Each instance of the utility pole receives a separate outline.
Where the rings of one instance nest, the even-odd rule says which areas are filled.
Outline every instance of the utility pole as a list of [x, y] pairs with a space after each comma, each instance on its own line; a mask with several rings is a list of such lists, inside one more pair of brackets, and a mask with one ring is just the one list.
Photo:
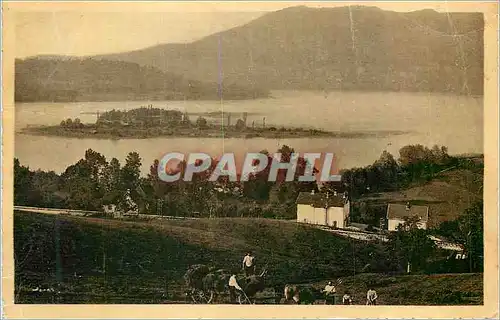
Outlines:
[[329, 196], [329, 192], [326, 192], [325, 205], [325, 223], [328, 227], [328, 204]]
[[162, 199], [158, 199], [157, 202], [157, 214], [161, 216], [163, 216], [163, 201]]
[[[469, 267], [469, 272], [472, 273], [472, 252], [471, 237], [472, 231], [471, 220], [471, 215], [469, 212], [468, 217], [468, 235], [467, 233], [468, 239], [468, 243]], [[469, 177], [470, 176], [466, 175], [467, 185], [470, 191], [470, 184]], [[468, 192], [467, 194], [468, 201], [468, 205], [470, 208], [470, 197]]]
[[356, 266], [355, 253], [354, 240], [351, 238], [350, 237], [351, 241], [352, 250], [353, 258], [353, 276], [357, 275], [356, 274]]

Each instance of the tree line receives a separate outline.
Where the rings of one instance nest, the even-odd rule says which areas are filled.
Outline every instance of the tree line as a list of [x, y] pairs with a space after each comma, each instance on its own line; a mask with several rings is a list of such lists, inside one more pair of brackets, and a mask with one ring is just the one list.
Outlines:
[[[249, 177], [249, 182], [230, 182], [224, 175], [216, 182], [207, 181], [218, 163], [214, 160], [208, 170], [194, 175], [193, 180], [188, 182], [181, 180], [171, 183], [158, 180], [158, 159], [151, 165], [149, 175], [141, 178], [140, 171], [142, 160], [137, 152], [129, 152], [123, 165], [115, 157], [108, 161], [103, 155], [89, 148], [82, 159], [70, 166], [61, 174], [39, 170], [33, 171], [21, 164], [17, 158], [14, 162], [14, 205], [63, 208], [100, 211], [104, 205], [113, 204], [123, 211], [135, 209], [141, 213], [181, 216], [243, 216], [292, 217], [295, 200], [299, 192], [317, 189], [315, 182], [285, 182], [286, 171], [279, 169], [277, 182], [268, 182], [267, 178], [272, 161], [271, 155], [266, 150], [260, 151], [268, 156], [268, 166], [262, 171]], [[282, 162], [288, 162], [295, 149], [284, 146], [277, 151], [282, 153]], [[304, 158], [299, 158], [295, 178], [304, 174], [307, 162]], [[185, 171], [186, 162], [180, 162], [177, 170]], [[136, 207], [126, 200], [129, 196]]]
[[[116, 204], [121, 210], [131, 210], [125, 198], [129, 196], [137, 206], [138, 212], [178, 216], [260, 216], [294, 218], [296, 211], [295, 202], [299, 192], [317, 190], [319, 186], [314, 182], [299, 182], [297, 178], [304, 173], [308, 161], [299, 156], [295, 180], [290, 182], [285, 182], [286, 170], [279, 170], [277, 182], [271, 182], [267, 179], [272, 161], [270, 153], [266, 150], [260, 151], [268, 157], [268, 166], [262, 171], [250, 176], [247, 182], [230, 182], [223, 175], [216, 183], [207, 180], [217, 163], [214, 159], [210, 169], [200, 174], [195, 174], [193, 181], [187, 182], [180, 180], [173, 183], [167, 183], [160, 180], [157, 173], [158, 159], [151, 164], [149, 174], [145, 177], [141, 177], [140, 171], [142, 160], [137, 152], [129, 152], [123, 165], [115, 157], [108, 161], [103, 155], [89, 148], [82, 159], [70, 166], [61, 174], [39, 170], [33, 171], [14, 160], [14, 203], [20, 205], [91, 210], [101, 210], [103, 205]], [[400, 148], [400, 156], [398, 160], [386, 150], [372, 165], [362, 168], [355, 168], [341, 171], [342, 181], [325, 183], [323, 192], [329, 191], [346, 192], [351, 199], [355, 199], [367, 193], [395, 190], [407, 186], [410, 182], [428, 179], [440, 171], [455, 166], [463, 166], [467, 163], [457, 157], [449, 156], [445, 147], [434, 146], [431, 150], [421, 145], [411, 145]], [[277, 150], [282, 155], [281, 162], [288, 162], [291, 154], [296, 151], [291, 147], [285, 145]], [[186, 163], [178, 164], [178, 169], [182, 171]]]
[[[268, 177], [272, 160], [271, 155], [266, 149], [260, 152], [268, 156], [268, 165], [264, 170], [250, 176], [247, 182], [233, 182], [223, 175], [215, 183], [208, 180], [218, 162], [213, 160], [211, 167], [206, 171], [194, 174], [192, 181], [164, 182], [158, 178], [158, 160], [154, 161], [147, 176], [141, 176], [140, 171], [142, 160], [137, 152], [130, 152], [122, 165], [115, 157], [109, 161], [98, 152], [88, 149], [82, 159], [70, 166], [61, 174], [39, 170], [34, 171], [20, 163], [16, 158], [14, 162], [14, 204], [18, 205], [100, 211], [104, 205], [113, 204], [121, 211], [135, 210], [140, 213], [187, 217], [258, 217], [294, 219], [296, 215], [296, 200], [299, 192], [319, 191], [315, 182], [299, 182], [296, 178], [304, 174], [307, 164], [304, 158], [299, 158], [294, 181], [285, 182], [286, 170], [278, 170], [277, 182], [269, 182]], [[403, 187], [414, 181], [425, 180], [446, 168], [471, 166], [470, 161], [448, 155], [445, 147], [426, 148], [420, 145], [402, 147], [398, 161], [386, 151], [370, 166], [342, 171], [342, 181], [338, 183], [327, 183], [322, 191], [347, 192], [349, 197], [354, 200], [361, 195], [369, 192], [392, 190]], [[483, 266], [483, 210], [482, 201], [474, 204], [456, 220], [444, 222], [432, 231], [415, 228], [415, 222], [410, 220], [397, 232], [390, 235], [389, 245], [394, 251], [394, 259], [403, 270], [409, 262], [413, 271], [453, 271], [456, 265], [451, 258], [450, 266], [442, 263], [428, 264], [438, 251], [433, 242], [427, 237], [431, 232], [463, 244], [470, 257], [462, 267], [463, 271], [481, 271]], [[278, 150], [282, 155], [281, 162], [288, 162], [294, 149], [285, 145]], [[175, 169], [183, 174], [187, 166], [186, 162], [179, 162]], [[352, 218], [356, 219], [354, 210]]]

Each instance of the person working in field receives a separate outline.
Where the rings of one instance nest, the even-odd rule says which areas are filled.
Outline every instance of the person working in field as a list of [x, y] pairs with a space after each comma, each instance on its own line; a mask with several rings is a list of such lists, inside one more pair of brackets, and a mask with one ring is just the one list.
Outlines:
[[246, 255], [243, 260], [243, 268], [246, 277], [253, 275], [255, 272], [255, 266], [254, 257], [252, 256], [252, 252], [249, 251]]
[[332, 282], [330, 280], [327, 285], [325, 287], [323, 291], [324, 294], [325, 292], [325, 303], [328, 304], [335, 304], [335, 297], [336, 289]]
[[236, 302], [237, 290], [239, 291], [243, 291], [243, 290], [239, 285], [236, 278], [236, 274], [234, 272], [230, 277], [228, 285], [229, 287], [230, 299], [231, 303], [235, 303]]
[[367, 305], [374, 305], [378, 304], [376, 302], [378, 297], [376, 291], [374, 290], [370, 287], [367, 293]]
[[344, 295], [342, 301], [343, 299], [343, 304], [346, 305], [351, 305], [352, 303], [352, 299], [350, 294], [347, 290]]

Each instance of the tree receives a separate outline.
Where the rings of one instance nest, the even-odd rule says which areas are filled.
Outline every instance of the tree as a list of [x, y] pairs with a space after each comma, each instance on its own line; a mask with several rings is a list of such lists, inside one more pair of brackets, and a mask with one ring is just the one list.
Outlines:
[[246, 126], [244, 121], [242, 119], [238, 119], [235, 125], [235, 127], [237, 130], [241, 130], [245, 129]]
[[[268, 160], [266, 168], [261, 171], [256, 173], [249, 176], [248, 181], [243, 182], [243, 193], [247, 198], [259, 201], [265, 201], [269, 199], [269, 194], [271, 189], [274, 184], [273, 182], [268, 181], [269, 173], [272, 161], [272, 158], [267, 150], [263, 150], [259, 153], [266, 155]], [[258, 165], [257, 160], [255, 160], [254, 165]]]
[[121, 171], [121, 166], [118, 159], [114, 158], [109, 162], [104, 170], [103, 175], [102, 183], [104, 192], [103, 204], [114, 204], [120, 206], [122, 205], [124, 200], [123, 196], [125, 190], [122, 182]]
[[423, 270], [426, 264], [427, 260], [433, 253], [435, 249], [435, 243], [429, 238], [426, 230], [419, 229], [417, 225], [418, 221], [417, 218], [408, 218], [403, 224], [399, 225], [397, 231], [389, 236], [389, 245], [394, 253], [394, 257], [399, 261], [401, 267], [408, 267], [409, 271], [414, 271]]
[[443, 167], [449, 164], [451, 159], [447, 153], [447, 148], [443, 146], [442, 147], [436, 146], [438, 145], [433, 146], [432, 150], [419, 144], [415, 145], [409, 145], [400, 149], [400, 153], [399, 162], [402, 168], [407, 174], [411, 181], [422, 177], [429, 178]]
[[29, 195], [31, 188], [31, 175], [30, 171], [28, 167], [21, 166], [19, 161], [16, 157], [14, 160], [14, 205], [29, 205], [28, 198], [29, 200]]
[[397, 183], [399, 167], [396, 161], [392, 155], [388, 151], [383, 151], [379, 159], [375, 161], [372, 167], [378, 179], [376, 189], [383, 191], [386, 191], [394, 188]]
[[76, 118], [73, 123], [73, 125], [75, 128], [79, 128], [83, 127], [83, 124], [82, 124], [80, 119], [78, 118]]
[[99, 186], [101, 181], [103, 172], [107, 164], [105, 157], [99, 153], [91, 149], [87, 149], [85, 153], [85, 158], [84, 158], [90, 169], [90, 178]]
[[206, 119], [200, 116], [196, 121], [196, 126], [201, 129], [207, 128], [208, 124], [208, 123]]
[[137, 191], [140, 185], [140, 176], [141, 158], [137, 152], [131, 152], [127, 155], [125, 164], [121, 171], [121, 175], [124, 191], [130, 192], [130, 196], [133, 201], [137, 203], [140, 199], [140, 195]]
[[101, 198], [95, 182], [91, 178], [92, 170], [88, 162], [81, 158], [76, 164], [69, 166], [61, 176], [63, 183], [62, 189], [68, 194], [66, 205], [67, 207], [72, 209], [93, 210], [100, 210], [101, 208], [100, 202]]
[[484, 235], [483, 214], [483, 202], [480, 201], [475, 203], [468, 209], [465, 212], [459, 219], [460, 233], [467, 250], [470, 263], [470, 271], [482, 271], [484, 258], [484, 244], [483, 239]]
[[416, 165], [423, 161], [427, 160], [429, 155], [429, 150], [421, 144], [415, 145], [408, 145], [401, 148], [399, 152], [400, 154], [399, 161], [401, 166], [405, 166]]

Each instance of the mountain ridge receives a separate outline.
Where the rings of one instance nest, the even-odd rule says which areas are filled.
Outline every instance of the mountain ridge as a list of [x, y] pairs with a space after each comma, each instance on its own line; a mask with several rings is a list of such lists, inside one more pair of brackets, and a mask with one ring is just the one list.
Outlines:
[[22, 102], [47, 101], [65, 102], [82, 101], [156, 100], [220, 100], [220, 91], [226, 99], [253, 99], [259, 97], [266, 97], [270, 94], [264, 91], [250, 90], [238, 86], [223, 84], [220, 88], [217, 83], [210, 83], [189, 79], [177, 74], [160, 70], [152, 66], [141, 66], [136, 63], [98, 59], [69, 57], [65, 59], [51, 56], [50, 59], [36, 58], [16, 60], [15, 65], [15, 101]]
[[266, 14], [246, 24], [213, 34], [193, 42], [184, 44], [164, 44], [122, 53], [93, 56], [100, 59], [131, 61], [143, 65], [152, 65], [162, 70], [166, 70], [204, 81], [217, 81], [220, 73], [225, 81], [253, 88], [258, 84], [268, 89], [377, 90], [402, 91], [450, 92], [461, 94], [483, 94], [483, 18], [481, 13], [441, 13], [431, 10], [423, 10], [403, 13], [383, 10], [379, 8], [358, 6], [329, 8], [312, 8], [299, 6], [287, 8]]
[[126, 52], [91, 56], [85, 58], [99, 59], [137, 63], [141, 66], [153, 66], [163, 71], [182, 75], [186, 78], [211, 83], [228, 83], [239, 86], [251, 91], [274, 90], [313, 90], [336, 91], [340, 90], [432, 92], [468, 95], [483, 95], [484, 60], [483, 39], [484, 19], [481, 13], [442, 13], [429, 9], [407, 12], [386, 11], [377, 7], [356, 6], [328, 8], [314, 8], [302, 6], [295, 6], [268, 13], [245, 24], [212, 34], [189, 43], [167, 43]]

